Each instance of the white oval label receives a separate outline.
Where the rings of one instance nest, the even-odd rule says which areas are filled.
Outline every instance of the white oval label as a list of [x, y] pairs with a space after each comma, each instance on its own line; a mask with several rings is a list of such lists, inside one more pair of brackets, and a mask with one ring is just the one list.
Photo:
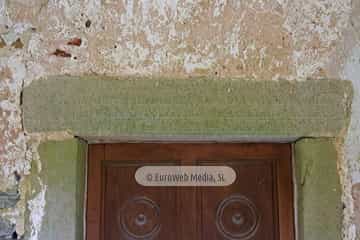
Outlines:
[[228, 186], [235, 182], [236, 178], [236, 173], [231, 167], [227, 166], [145, 166], [138, 169], [135, 174], [135, 178], [138, 184], [145, 186]]

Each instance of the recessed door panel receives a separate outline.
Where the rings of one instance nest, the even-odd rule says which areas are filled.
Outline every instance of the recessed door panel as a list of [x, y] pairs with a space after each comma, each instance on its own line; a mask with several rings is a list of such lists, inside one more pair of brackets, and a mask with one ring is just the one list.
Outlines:
[[[224, 188], [209, 187], [201, 188], [202, 213], [203, 239], [212, 240], [224, 239], [239, 240], [246, 239], [261, 240], [265, 239], [270, 240], [274, 240], [277, 223], [277, 216], [273, 213], [276, 211], [274, 202], [273, 189], [274, 176], [273, 173], [273, 165], [271, 161], [261, 160], [248, 161], [244, 160], [240, 161], [235, 161], [227, 162], [217, 161], [218, 164], [231, 166], [236, 172], [238, 177], [232, 185]], [[201, 165], [209, 165], [209, 162], [202, 162]]]
[[124, 163], [112, 164], [104, 165], [104, 239], [110, 240], [131, 239], [176, 239], [177, 233], [176, 220], [177, 222], [177, 194], [176, 189], [165, 187], [161, 188], [143, 187], [137, 184], [134, 178], [136, 169], [144, 164]]

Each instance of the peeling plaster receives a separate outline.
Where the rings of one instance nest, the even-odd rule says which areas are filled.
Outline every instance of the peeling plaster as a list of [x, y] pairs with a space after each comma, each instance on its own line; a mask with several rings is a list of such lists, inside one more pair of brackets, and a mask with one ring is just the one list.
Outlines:
[[[0, 70], [8, 69], [10, 75], [5, 77], [0, 83], [0, 92], [4, 92], [8, 94], [8, 98], [0, 100], [0, 114], [3, 116], [0, 119], [0, 141], [1, 145], [0, 150], [0, 159], [7, 162], [0, 170], [0, 188], [10, 188], [17, 183], [12, 176], [15, 171], [22, 173], [28, 173], [30, 168], [30, 163], [25, 160], [26, 142], [27, 140], [25, 135], [22, 131], [21, 122], [22, 124], [20, 104], [20, 95], [22, 87], [22, 83], [26, 73], [25, 65], [22, 62], [20, 58], [16, 56], [13, 56], [7, 59], [5, 58], [0, 58]], [[4, 180], [9, 182], [7, 184]]]
[[353, 103], [351, 121], [346, 140], [345, 145], [346, 143], [345, 151], [348, 153], [347, 156], [350, 166], [350, 168], [354, 174], [352, 180], [354, 184], [360, 183], [360, 175], [359, 177], [360, 169], [360, 164], [359, 160], [360, 152], [360, 80], [359, 82], [360, 74], [360, 45], [355, 45], [351, 52], [353, 54], [349, 56], [345, 65], [343, 72], [343, 78], [348, 79], [353, 81], [353, 86], [355, 94], [354, 96]]
[[28, 23], [17, 23], [19, 24], [14, 24], [8, 31], [0, 35], [7, 45], [10, 45], [18, 39], [21, 35], [32, 27], [32, 25]]
[[185, 56], [184, 65], [184, 66], [186, 73], [192, 73], [196, 71], [197, 70], [205, 69], [209, 69], [215, 61], [215, 59], [207, 58], [206, 57], [204, 58], [200, 55], [194, 55], [190, 54]]
[[[297, 1], [279, 0], [246, 1], [230, 0], [205, 1], [201, 0], [147, 0], [143, 1], [131, 0], [84, 0], [80, 1], [56, 0], [6, 1], [0, 0], [0, 35], [7, 47], [0, 48], [0, 160], [2, 164], [0, 171], [0, 191], [17, 185], [12, 172], [17, 171], [22, 175], [29, 175], [31, 159], [37, 159], [37, 144], [41, 139], [70, 137], [72, 133], [54, 133], [29, 136], [22, 127], [20, 96], [23, 87], [40, 78], [55, 75], [64, 75], [101, 74], [115, 76], [131, 75], [185, 77], [194, 75], [225, 77], [250, 77], [260, 80], [282, 79], [297, 80], [308, 78], [338, 77], [353, 80], [355, 95], [350, 128], [345, 141], [344, 158], [340, 168], [344, 177], [344, 185], [360, 182], [359, 151], [359, 90], [359, 46], [353, 48], [350, 55], [338, 45], [355, 45], [344, 37], [344, 30], [348, 29], [350, 18], [354, 29], [360, 25], [353, 11], [356, 6], [349, 0], [301, 0]], [[344, 187], [344, 200], [346, 204], [344, 226], [344, 239], [354, 240], [353, 204], [348, 185]], [[37, 200], [32, 202], [34, 211], [33, 224], [38, 229], [41, 219], [43, 207], [40, 203], [47, 189], [44, 185], [42, 190], [39, 194]], [[71, 58], [62, 58], [51, 55], [56, 49], [61, 49], [71, 54]], [[10, 45], [19, 38], [25, 39], [23, 49], [14, 49]], [[70, 46], [66, 43], [75, 37], [82, 40], [81, 46]], [[37, 240], [38, 230], [32, 230], [32, 240]], [[23, 208], [14, 209], [14, 215], [20, 216]], [[328, 68], [329, 61], [336, 67]], [[91, 24], [86, 26], [88, 20]]]
[[360, 164], [359, 160], [360, 156], [360, 89], [360, 83], [359, 79], [360, 75], [360, 45], [356, 45], [351, 51], [351, 55], [348, 57], [342, 74], [344, 79], [348, 79], [353, 81], [354, 95], [352, 106], [351, 122], [345, 140], [343, 161], [344, 159], [346, 167], [347, 168], [343, 169], [345, 176], [345, 189], [343, 197], [346, 204], [347, 202], [347, 208], [345, 208], [344, 220], [346, 224], [345, 225], [345, 234], [348, 238], [346, 239], [355, 239], [356, 235], [356, 231], [360, 231], [360, 229], [356, 230], [356, 223], [352, 221], [352, 216], [354, 216], [354, 206], [352, 192], [352, 185], [360, 184]]
[[47, 186], [45, 186], [40, 178], [38, 178], [41, 190], [39, 192], [34, 198], [28, 201], [28, 208], [30, 211], [30, 216], [31, 230], [29, 240], [39, 240], [38, 236], [40, 232], [42, 224], [42, 220], [45, 214], [45, 208], [46, 204], [45, 197], [47, 189]]
[[216, 0], [215, 3], [214, 11], [213, 12], [213, 16], [216, 17], [220, 16], [222, 14], [227, 3], [227, 0]]
[[296, 75], [299, 77], [307, 77], [313, 75], [319, 75], [319, 71], [323, 68], [327, 60], [335, 48], [334, 42], [341, 40], [342, 32], [348, 25], [351, 9], [351, 0], [317, 1], [305, 0], [307, 1], [295, 1], [289, 2], [287, 17], [284, 23], [284, 28], [291, 32], [295, 47], [293, 54], [293, 59], [296, 65]]

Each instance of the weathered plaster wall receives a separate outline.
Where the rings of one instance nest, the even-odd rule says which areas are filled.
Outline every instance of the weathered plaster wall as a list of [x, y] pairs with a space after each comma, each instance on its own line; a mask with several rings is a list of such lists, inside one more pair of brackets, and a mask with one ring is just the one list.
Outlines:
[[[37, 144], [49, 135], [30, 135], [24, 132], [22, 123], [21, 94], [23, 87], [40, 78], [55, 75], [104, 74], [114, 76], [134, 75], [179, 77], [196, 76], [226, 77], [250, 77], [260, 80], [286, 79], [294, 81], [306, 78], [326, 78], [348, 79], [352, 81], [355, 89], [350, 128], [342, 134], [344, 141], [337, 142], [341, 160], [338, 165], [342, 178], [344, 209], [345, 216], [343, 225], [344, 239], [355, 239], [356, 226], [354, 216], [360, 219], [360, 210], [355, 215], [353, 210], [360, 207], [360, 163], [360, 111], [360, 0], [354, 0], [250, 0], [246, 1], [228, 0], [149, 0], [145, 1], [127, 0], [87, 0], [79, 1], [57, 0], [0, 0], [0, 191], [19, 189], [21, 194], [32, 200], [26, 203], [23, 197], [17, 204], [15, 209], [1, 211], [3, 217], [14, 223], [18, 234], [23, 235], [26, 225], [30, 234], [29, 239], [37, 240], [44, 212], [47, 187], [36, 172], [41, 172], [41, 165], [36, 164], [36, 171], [32, 167], [37, 161]], [[29, 192], [31, 182], [40, 189], [34, 193]], [[53, 137], [60, 138], [67, 137], [62, 133], [52, 133]], [[30, 218], [25, 217], [27, 211]]]

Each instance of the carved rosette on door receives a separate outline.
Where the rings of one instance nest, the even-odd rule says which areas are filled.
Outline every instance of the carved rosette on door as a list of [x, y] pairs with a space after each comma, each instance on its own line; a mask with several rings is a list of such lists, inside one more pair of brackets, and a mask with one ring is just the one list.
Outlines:
[[240, 195], [232, 195], [222, 201], [217, 208], [216, 223], [218, 230], [226, 239], [239, 240], [244, 240], [249, 239], [256, 234], [256, 232], [260, 223], [260, 217], [255, 205], [248, 199], [244, 196]]
[[142, 239], [154, 239], [157, 235], [161, 229], [160, 214], [160, 208], [155, 202], [150, 199], [146, 197], [136, 197], [129, 200], [124, 204], [119, 213], [119, 226], [123, 235], [127, 237], [127, 239], [141, 240]]

